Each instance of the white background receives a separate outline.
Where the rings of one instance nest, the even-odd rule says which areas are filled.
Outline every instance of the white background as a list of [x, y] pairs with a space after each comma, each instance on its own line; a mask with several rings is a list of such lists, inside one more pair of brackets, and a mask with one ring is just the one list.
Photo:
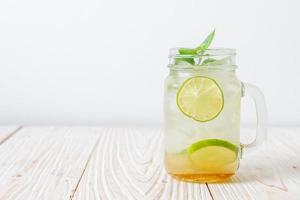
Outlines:
[[[226, 1], [174, 0], [7, 0], [0, 0], [0, 124], [71, 124], [90, 125], [113, 124], [123, 125], [128, 124], [162, 124], [163, 79], [169, 73], [166, 67], [169, 47], [194, 46], [200, 43], [212, 29], [216, 27], [216, 36], [212, 46], [219, 47], [232, 47], [237, 49], [238, 76], [241, 80], [253, 83], [260, 87], [266, 96], [269, 112], [269, 120], [271, 124], [287, 125], [300, 123], [300, 10], [300, 3], [296, 0], [279, 1], [279, 0]], [[254, 113], [251, 101], [243, 103], [243, 122], [252, 123]]]

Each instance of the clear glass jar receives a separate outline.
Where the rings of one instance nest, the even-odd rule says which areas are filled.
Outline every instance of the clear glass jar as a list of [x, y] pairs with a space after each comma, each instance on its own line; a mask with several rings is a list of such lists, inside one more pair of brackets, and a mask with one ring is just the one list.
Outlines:
[[[265, 137], [265, 131], [266, 112], [264, 98], [261, 92], [254, 86], [242, 82], [236, 77], [235, 53], [235, 49], [210, 49], [205, 52], [205, 55], [181, 55], [177, 53], [179, 49], [171, 49], [169, 57], [169, 66], [170, 72], [165, 81], [164, 105], [165, 127], [165, 166], [168, 173], [176, 179], [195, 182], [214, 182], [223, 181], [234, 175], [239, 165], [239, 160], [241, 152], [240, 133], [240, 110], [241, 98], [245, 92], [249, 92], [250, 95], [259, 106], [257, 107], [258, 121], [257, 137], [255, 141], [247, 146], [256, 146], [262, 142]], [[200, 65], [197, 63], [207, 63]]]

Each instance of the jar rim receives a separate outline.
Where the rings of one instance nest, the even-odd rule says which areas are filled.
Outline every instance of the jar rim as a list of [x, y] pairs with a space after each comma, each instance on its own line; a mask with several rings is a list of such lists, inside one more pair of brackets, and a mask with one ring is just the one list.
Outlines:
[[[232, 56], [236, 55], [236, 49], [232, 48], [208, 48], [210, 49], [206, 49], [205, 52], [207, 54], [210, 56]], [[187, 54], [183, 55], [178, 53], [178, 50], [184, 47], [178, 47], [176, 48], [171, 48], [169, 51], [169, 58], [188, 58], [186, 57], [193, 58], [197, 58], [203, 56], [199, 54]], [[189, 48], [187, 49], [191, 49], [193, 48]], [[186, 48], [185, 46], [184, 48]]]
[[[235, 60], [236, 50], [232, 48], [212, 48], [205, 50], [204, 54], [199, 53], [197, 54], [180, 54], [179, 51], [180, 48], [171, 48], [169, 52], [169, 63], [168, 67], [175, 70], [206, 70], [210, 69], [229, 70], [234, 70], [238, 67], [235, 64]], [[192, 60], [193, 62], [200, 63], [201, 61], [205, 61], [207, 59], [212, 59], [215, 61], [207, 63], [203, 64], [192, 64], [189, 62], [181, 62], [178, 64], [176, 63], [178, 58], [181, 60]]]

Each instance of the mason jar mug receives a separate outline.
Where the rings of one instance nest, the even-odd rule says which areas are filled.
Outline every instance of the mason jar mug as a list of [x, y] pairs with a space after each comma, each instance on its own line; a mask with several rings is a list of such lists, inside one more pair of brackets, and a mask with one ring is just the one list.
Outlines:
[[[164, 109], [165, 127], [164, 131], [165, 141], [165, 152], [164, 161], [167, 172], [173, 177], [179, 180], [194, 182], [216, 182], [226, 180], [235, 174], [238, 168], [243, 147], [253, 147], [262, 143], [266, 136], [266, 109], [264, 97], [260, 90], [253, 85], [242, 82], [236, 77], [235, 53], [235, 49], [208, 49], [204, 55], [181, 55], [177, 53], [179, 49], [171, 49], [169, 57], [169, 74], [165, 80], [164, 101]], [[240, 115], [241, 99], [244, 95], [248, 95], [253, 98], [256, 106], [257, 120], [256, 138], [251, 144], [241, 144], [240, 139]]]

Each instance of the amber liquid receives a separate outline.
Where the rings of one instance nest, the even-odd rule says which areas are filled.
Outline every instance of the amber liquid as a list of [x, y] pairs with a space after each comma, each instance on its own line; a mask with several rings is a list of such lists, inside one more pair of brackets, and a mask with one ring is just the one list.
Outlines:
[[235, 175], [233, 174], [169, 174], [175, 179], [181, 181], [191, 182], [198, 183], [208, 183], [221, 182], [225, 182], [229, 180], [231, 176]]
[[166, 153], [165, 158], [165, 166], [168, 173], [174, 178], [181, 181], [193, 182], [202, 183], [223, 182], [228, 181], [230, 177], [234, 175], [238, 167], [238, 162], [237, 160], [231, 163], [227, 163], [223, 165], [215, 165], [212, 163], [205, 163], [204, 162], [202, 166], [196, 165], [190, 160], [189, 156], [185, 153], [174, 154], [170, 154]]

